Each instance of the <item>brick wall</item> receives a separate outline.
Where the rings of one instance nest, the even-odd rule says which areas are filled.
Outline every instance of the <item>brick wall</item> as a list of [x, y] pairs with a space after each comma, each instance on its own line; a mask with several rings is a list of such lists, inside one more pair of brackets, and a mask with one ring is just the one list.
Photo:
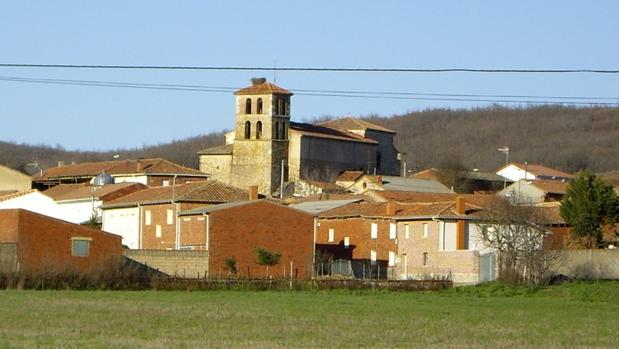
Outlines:
[[[65, 270], [70, 269], [82, 271], [90, 271], [108, 267], [108, 263], [119, 262], [121, 254], [121, 237], [116, 235], [55, 219], [24, 210], [12, 210], [18, 213], [19, 230], [17, 251], [20, 271], [27, 272], [36, 272], [44, 270]], [[90, 238], [89, 255], [86, 257], [72, 257], [72, 237]]]
[[0, 243], [17, 243], [18, 239], [19, 223], [19, 210], [0, 210]]
[[[181, 210], [189, 210], [194, 208], [208, 206], [204, 203], [180, 203], [176, 204], [166, 203], [168, 204], [150, 205], [143, 206], [142, 221], [142, 249], [164, 250], [176, 248], [176, 231], [177, 209]], [[151, 217], [151, 225], [146, 225], [146, 211], [150, 211]], [[168, 210], [172, 210], [172, 219], [171, 224], [168, 224], [167, 215]], [[162, 230], [159, 238], [157, 234], [157, 225]]]
[[266, 273], [266, 267], [258, 265], [255, 249], [259, 246], [282, 254], [279, 264], [269, 268], [269, 274], [275, 277], [290, 276], [290, 262], [293, 261], [293, 274], [300, 278], [305, 278], [311, 276], [313, 256], [313, 216], [281, 205], [260, 200], [252, 203], [213, 212], [209, 214], [209, 234], [210, 272], [211, 276], [222, 275], [226, 274], [225, 260], [230, 257], [236, 257], [239, 276], [246, 277], [264, 277]]
[[[317, 234], [317, 243], [321, 249], [333, 254], [335, 259], [343, 259], [370, 260], [371, 250], [377, 251], [377, 260], [383, 261], [387, 261], [389, 257], [389, 251], [397, 252], [397, 248], [396, 239], [389, 239], [389, 228], [390, 220], [382, 219], [358, 218], [345, 218], [329, 219], [321, 218]], [[378, 231], [376, 240], [371, 238], [371, 224], [376, 222]], [[334, 229], [334, 241], [330, 243], [328, 237], [329, 229]], [[350, 246], [346, 249], [344, 246], [345, 237], [349, 237]]]
[[140, 263], [145, 264], [166, 274], [190, 278], [195, 278], [204, 277], [208, 269], [208, 253], [204, 251], [167, 251], [145, 250], [134, 250], [124, 249], [123, 255]]
[[[454, 283], [476, 283], [479, 279], [479, 253], [475, 251], [464, 250], [452, 251], [439, 251], [439, 235], [440, 225], [438, 221], [426, 220], [424, 221], [407, 221], [398, 223], [398, 256], [401, 260], [396, 271], [400, 278], [414, 278], [439, 277], [451, 274], [453, 279]], [[424, 224], [427, 224], [428, 230], [427, 237], [424, 237]], [[410, 233], [407, 240], [406, 236], [406, 225], [409, 225]]]

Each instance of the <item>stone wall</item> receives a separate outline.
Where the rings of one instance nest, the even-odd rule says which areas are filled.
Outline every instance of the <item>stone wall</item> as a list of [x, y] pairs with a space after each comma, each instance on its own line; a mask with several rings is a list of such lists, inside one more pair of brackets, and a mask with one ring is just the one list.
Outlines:
[[173, 276], [192, 278], [204, 277], [208, 270], [208, 252], [204, 251], [167, 251], [145, 250], [130, 250], [126, 249], [122, 252], [126, 257], [160, 271], [166, 274]]
[[573, 278], [582, 279], [619, 279], [619, 250], [615, 249], [605, 249], [603, 250], [571, 250], [549, 251], [549, 253], [557, 255], [554, 265], [551, 269], [554, 273], [559, 273], [564, 274]]

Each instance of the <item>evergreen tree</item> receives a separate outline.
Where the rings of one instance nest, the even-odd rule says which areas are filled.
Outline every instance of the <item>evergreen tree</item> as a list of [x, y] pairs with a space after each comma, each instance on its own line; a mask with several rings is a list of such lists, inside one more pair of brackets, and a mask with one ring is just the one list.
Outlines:
[[588, 248], [602, 245], [602, 228], [607, 224], [614, 224], [619, 215], [619, 199], [614, 191], [613, 187], [605, 183], [591, 171], [587, 170], [579, 173], [570, 183], [561, 205], [560, 212], [565, 221], [573, 227], [573, 231], [574, 237], [584, 239]]

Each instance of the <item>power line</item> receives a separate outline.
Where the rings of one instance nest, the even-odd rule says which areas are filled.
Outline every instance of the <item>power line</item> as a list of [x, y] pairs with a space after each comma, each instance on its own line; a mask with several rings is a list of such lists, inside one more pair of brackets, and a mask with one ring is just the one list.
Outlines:
[[[591, 105], [598, 105], [615, 106], [619, 104], [615, 102], [599, 102], [599, 100], [615, 100], [611, 97], [539, 96], [509, 95], [458, 94], [446, 94], [410, 92], [383, 92], [328, 90], [314, 90], [292, 89], [295, 94], [305, 96], [356, 98], [377, 99], [410, 100], [473, 102], [539, 104]], [[10, 77], [0, 77], [0, 81], [34, 83], [88, 86], [165, 90], [204, 92], [214, 92], [229, 93], [239, 89], [235, 87], [171, 84], [132, 83], [109, 81], [53, 79]], [[495, 99], [497, 98], [530, 98], [561, 99], [571, 99], [571, 101], [518, 100], [510, 99]], [[455, 98], [457, 97], [479, 97], [477, 98]], [[587, 99], [592, 101], [582, 101]]]
[[243, 71], [294, 71], [317, 72], [381, 72], [404, 73], [451, 73], [455, 72], [472, 73], [583, 73], [606, 74], [618, 74], [619, 70], [599, 69], [490, 69], [460, 68], [441, 68], [435, 69], [413, 68], [357, 68], [315, 67], [263, 67], [257, 66], [253, 67], [245, 66], [170, 66], [148, 65], [91, 65], [69, 64], [36, 64], [14, 63], [0, 63], [0, 67], [29, 68], [56, 68], [79, 69], [138, 69], [161, 70], [217, 70], [228, 71], [232, 70]]

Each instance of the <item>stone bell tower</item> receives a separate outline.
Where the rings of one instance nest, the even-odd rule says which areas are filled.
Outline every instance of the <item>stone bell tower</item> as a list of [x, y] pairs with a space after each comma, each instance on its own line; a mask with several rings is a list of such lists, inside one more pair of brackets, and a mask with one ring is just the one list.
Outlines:
[[251, 86], [239, 90], [234, 93], [236, 97], [236, 111], [231, 174], [232, 184], [238, 187], [245, 188], [250, 185], [258, 185], [260, 194], [270, 195], [280, 190], [282, 165], [284, 169], [284, 181], [287, 181], [288, 155], [288, 131], [290, 124], [290, 97], [294, 94], [268, 82], [263, 78], [253, 78]]

